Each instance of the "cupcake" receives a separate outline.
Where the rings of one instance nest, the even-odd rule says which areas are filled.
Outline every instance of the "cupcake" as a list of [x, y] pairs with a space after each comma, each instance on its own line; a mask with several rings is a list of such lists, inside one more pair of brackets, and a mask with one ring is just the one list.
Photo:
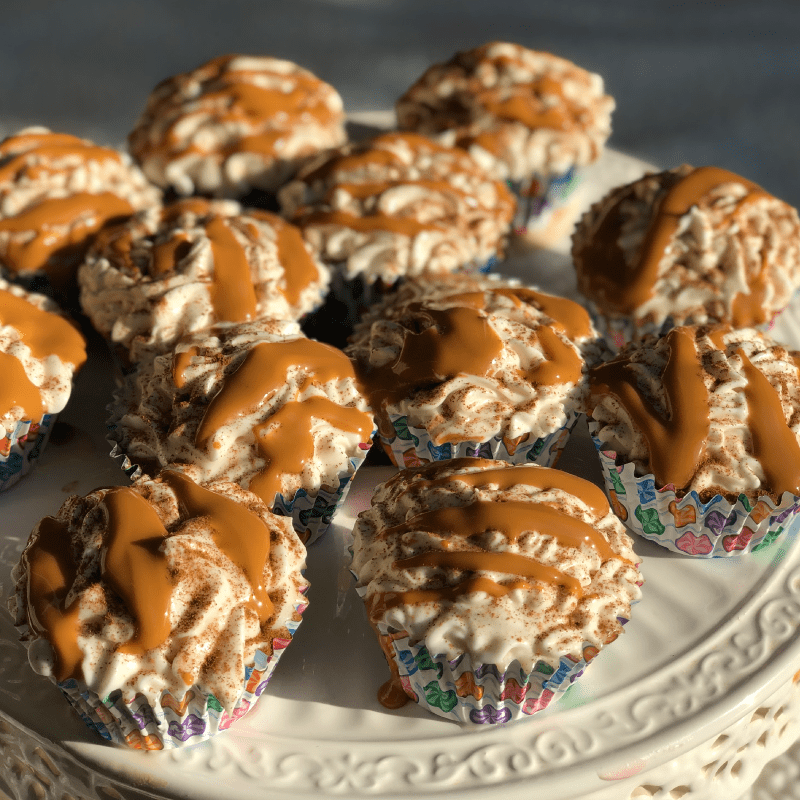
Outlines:
[[122, 466], [130, 472], [138, 467], [150, 475], [169, 464], [199, 482], [231, 480], [259, 496], [276, 513], [290, 515], [301, 538], [309, 544], [323, 534], [345, 496], [351, 480], [366, 455], [374, 425], [369, 408], [358, 387], [350, 360], [339, 350], [303, 337], [296, 322], [264, 320], [250, 323], [218, 326], [182, 339], [173, 352], [144, 363], [126, 378], [111, 407], [110, 437], [117, 447], [114, 455], [124, 454]]
[[513, 462], [531, 461], [549, 466], [555, 462], [578, 418], [584, 394], [585, 361], [568, 331], [584, 340], [592, 328], [583, 310], [571, 301], [549, 296], [511, 282], [466, 277], [447, 280], [436, 281], [427, 291], [421, 282], [403, 286], [396, 297], [389, 297], [371, 311], [357, 328], [346, 351], [352, 357], [376, 417], [382, 444], [399, 467], [464, 456], [493, 458]]
[[74, 278], [74, 274], [95, 234], [107, 222], [128, 217], [137, 210], [156, 205], [160, 202], [160, 192], [150, 185], [126, 155], [67, 134], [53, 133], [44, 127], [26, 128], [0, 142], [0, 265], [17, 278], [62, 290], [67, 289]]
[[254, 706], [298, 625], [305, 606], [304, 549], [285, 518], [273, 516], [257, 497], [228, 482], [201, 487], [178, 472], [165, 471], [157, 480], [139, 481], [131, 487], [99, 488], [85, 497], [70, 496], [55, 517], [45, 517], [35, 529], [13, 573], [16, 589], [8, 604], [34, 670], [55, 682], [89, 726], [109, 740], [138, 749], [161, 750], [196, 743], [224, 729]]
[[635, 532], [671, 550], [697, 556], [736, 556], [765, 548], [784, 532], [800, 507], [800, 352], [789, 350], [759, 331], [720, 325], [676, 327], [659, 340], [651, 336], [626, 347], [616, 359], [594, 368], [590, 374], [589, 424], [600, 454], [610, 499], [617, 513]]
[[129, 137], [129, 150], [153, 183], [182, 195], [201, 194], [236, 198], [255, 188], [272, 192], [291, 178], [303, 163], [322, 150], [345, 142], [343, 102], [334, 88], [292, 62], [274, 58], [239, 55], [227, 55], [213, 59], [194, 70], [163, 80], [151, 93], [145, 110]]
[[308, 244], [333, 271], [333, 290], [338, 300], [346, 305], [344, 311], [351, 326], [360, 310], [380, 296], [380, 289], [394, 285], [400, 278], [486, 268], [503, 254], [515, 202], [503, 183], [490, 177], [464, 151], [443, 146], [416, 134], [388, 133], [365, 142], [351, 143], [309, 162], [279, 194], [283, 215], [301, 228]]
[[121, 225], [107, 228], [96, 242], [79, 271], [81, 305], [97, 330], [110, 341], [124, 362], [134, 363], [162, 352], [170, 352], [180, 338], [219, 322], [243, 322], [263, 317], [297, 319], [320, 305], [328, 286], [329, 272], [307, 249], [298, 230], [274, 214], [254, 209], [243, 209], [233, 201], [215, 201], [193, 198], [141, 213]]
[[509, 43], [495, 42], [455, 54], [449, 61], [431, 66], [396, 103], [399, 128], [432, 136], [449, 145], [463, 147], [493, 176], [507, 181], [519, 199], [515, 228], [541, 244], [553, 243], [570, 229], [579, 209], [573, 193], [580, 181], [580, 170], [598, 159], [611, 132], [610, 119], [615, 101], [604, 93], [602, 77], [587, 71], [562, 58]]
[[74, 375], [86, 360], [85, 342], [80, 332], [64, 317], [59, 314], [56, 304], [42, 295], [27, 292], [19, 287], [0, 280], [0, 425], [0, 491], [9, 488], [28, 472], [43, 450], [57, 415], [66, 405], [71, 393]]
[[359, 515], [354, 530], [352, 569], [370, 621], [377, 634], [392, 671], [392, 680], [381, 688], [378, 699], [391, 708], [412, 699], [433, 713], [458, 721], [482, 724], [504, 723], [541, 710], [567, 689], [599, 651], [616, 639], [640, 595], [641, 579], [629, 538], [598, 486], [566, 473], [532, 465], [511, 466], [483, 459], [461, 459], [402, 471], [376, 489], [371, 508]]
[[584, 216], [574, 232], [572, 251], [580, 291], [591, 302], [597, 323], [617, 346], [648, 333], [660, 335], [674, 325], [726, 322], [740, 328], [768, 325], [787, 304], [800, 284], [800, 221], [796, 210], [744, 178], [715, 167], [683, 167], [650, 175], [613, 190]]

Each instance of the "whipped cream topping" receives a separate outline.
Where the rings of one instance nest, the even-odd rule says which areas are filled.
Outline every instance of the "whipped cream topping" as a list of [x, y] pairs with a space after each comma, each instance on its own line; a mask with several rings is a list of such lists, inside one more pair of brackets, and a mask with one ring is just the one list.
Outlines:
[[648, 336], [638, 345], [629, 345], [614, 360], [591, 371], [591, 416], [598, 424], [597, 437], [626, 462], [633, 462], [639, 475], [654, 473], [659, 486], [672, 483], [679, 494], [695, 489], [704, 500], [718, 493], [733, 501], [742, 492], [752, 499], [768, 494], [778, 499], [787, 490], [800, 495], [800, 354], [772, 341], [768, 336], [752, 329], [734, 330], [724, 325], [678, 327], [659, 340]]
[[366, 142], [351, 143], [311, 161], [278, 195], [284, 215], [302, 228], [305, 238], [327, 263], [339, 265], [348, 279], [360, 276], [370, 284], [379, 278], [390, 285], [400, 277], [449, 272], [465, 267], [484, 265], [494, 255], [502, 255], [515, 203], [504, 184], [490, 177], [464, 151], [443, 146], [416, 134], [388, 133]]
[[29, 292], [0, 279], [0, 367], [3, 377], [0, 387], [0, 441], [13, 432], [20, 421], [39, 422], [45, 414], [56, 414], [65, 407], [71, 393], [73, 376], [86, 360], [85, 343], [82, 335], [67, 319], [60, 315], [58, 307], [45, 296]]
[[527, 182], [533, 175], [552, 176], [563, 174], [574, 166], [585, 166], [598, 158], [611, 130], [610, 117], [615, 105], [613, 98], [605, 94], [602, 78], [578, 67], [565, 59], [506, 42], [492, 42], [477, 48], [457, 53], [448, 62], [432, 65], [396, 103], [399, 128], [434, 136], [445, 144], [463, 147], [483, 166], [498, 178]]
[[181, 337], [219, 322], [239, 322], [262, 317], [296, 319], [320, 305], [329, 284], [329, 271], [310, 252], [296, 228], [275, 215], [255, 209], [244, 209], [235, 201], [211, 201], [197, 198], [142, 212], [124, 224], [105, 230], [79, 270], [81, 306], [96, 328], [134, 363], [154, 354], [171, 350]]
[[574, 232], [572, 252], [581, 292], [609, 317], [629, 317], [646, 332], [654, 332], [669, 318], [677, 325], [721, 321], [744, 327], [768, 322], [787, 305], [800, 280], [800, 220], [795, 210], [751, 182], [732, 173], [712, 167], [694, 168], [684, 165], [676, 169], [649, 175], [613, 191], [586, 213]]
[[[351, 363], [339, 350], [305, 338], [295, 322], [265, 320], [238, 325], [221, 325], [181, 340], [173, 352], [144, 363], [126, 379], [111, 408], [116, 437], [131, 461], [149, 471], [171, 464], [197, 481], [231, 480], [258, 494], [271, 507], [278, 491], [288, 498], [301, 487], [312, 495], [321, 488], [336, 490], [340, 477], [351, 474], [350, 459], [362, 455], [362, 444], [369, 442], [374, 427], [370, 411], [358, 388]], [[275, 440], [287, 438], [275, 453]], [[295, 421], [288, 422], [293, 413], [301, 413]]]
[[516, 660], [527, 671], [540, 659], [555, 667], [564, 654], [582, 659], [584, 642], [601, 649], [623, 630], [617, 618], [630, 619], [630, 604], [640, 598], [640, 578], [630, 540], [599, 487], [565, 473], [536, 466], [513, 466], [482, 459], [458, 459], [400, 472], [376, 490], [371, 508], [360, 514], [355, 526], [352, 567], [370, 619], [382, 634], [407, 631], [412, 643], [423, 642], [431, 654], [451, 660], [468, 653], [474, 664], [492, 664], [503, 670]]
[[62, 281], [71, 276], [95, 233], [109, 220], [128, 216], [137, 210], [160, 204], [161, 192], [151, 185], [127, 155], [66, 134], [54, 133], [43, 127], [32, 127], [24, 129], [0, 142], [0, 263], [10, 271], [24, 274], [44, 269], [54, 281]]
[[[154, 705], [166, 689], [179, 701], [192, 684], [215, 695], [229, 713], [241, 693], [247, 664], [252, 664], [256, 648], [271, 654], [273, 638], [290, 638], [286, 623], [299, 619], [294, 607], [305, 604], [305, 549], [293, 531], [289, 519], [272, 515], [258, 498], [231, 483], [217, 483], [204, 488], [164, 475], [158, 479], [137, 481], [132, 487], [98, 489], [85, 497], [71, 496], [54, 518], [45, 518], [34, 532], [13, 573], [16, 589], [8, 605], [27, 647], [33, 670], [61, 681], [74, 676], [101, 697], [119, 689], [127, 700], [141, 692]], [[143, 536], [156, 545], [148, 549], [133, 546]], [[249, 534], [259, 539], [252, 547], [243, 538]]]
[[273, 191], [287, 181], [307, 159], [324, 149], [342, 144], [346, 140], [342, 99], [334, 88], [294, 63], [276, 58], [229, 55], [216, 58], [192, 71], [179, 74], [160, 82], [150, 95], [144, 112], [129, 137], [129, 149], [152, 182], [183, 195], [198, 193], [235, 197], [255, 188]]
[[403, 285], [396, 297], [389, 297], [371, 310], [357, 328], [346, 351], [354, 360], [383, 435], [394, 436], [390, 415], [407, 415], [409, 425], [426, 428], [436, 446], [453, 441], [485, 441], [501, 433], [511, 448], [520, 437], [542, 438], [564, 426], [569, 410], [578, 408], [583, 398], [585, 364], [577, 346], [563, 326], [542, 310], [541, 298], [556, 299], [510, 282], [475, 277], [415, 285]]

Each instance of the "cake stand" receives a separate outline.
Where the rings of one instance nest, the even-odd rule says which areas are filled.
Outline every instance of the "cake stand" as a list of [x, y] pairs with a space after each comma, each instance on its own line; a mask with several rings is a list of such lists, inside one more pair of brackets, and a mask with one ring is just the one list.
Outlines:
[[[789, 749], [800, 734], [800, 549], [793, 529], [770, 548], [743, 559], [692, 560], [637, 538], [646, 584], [623, 636], [599, 656], [563, 699], [533, 717], [505, 726], [464, 727], [428, 714], [412, 704], [396, 712], [382, 708], [375, 697], [388, 672], [352, 583], [345, 546], [355, 515], [368, 504], [374, 486], [392, 474], [392, 467], [363, 467], [332, 531], [309, 549], [310, 607], [260, 704], [229, 730], [197, 746], [155, 754], [108, 746], [84, 726], [54, 686], [28, 669], [25, 652], [7, 615], [0, 615], [0, 790], [12, 797], [57, 800], [140, 800], [147, 798], [206, 800], [276, 800], [457, 798], [461, 800], [503, 800], [520, 797], [579, 800], [732, 800], [743, 795], [759, 800], [793, 796], [783, 789], [800, 770], [800, 749]], [[105, 405], [111, 394], [114, 370], [101, 342], [93, 341], [90, 360], [42, 458], [31, 474], [1, 497], [0, 572], [4, 597], [10, 590], [9, 572], [35, 523], [44, 515], [55, 513], [67, 495], [125, 481], [104, 440]], [[530, 251], [521, 240], [500, 269], [560, 294], [575, 292], [564, 241], [553, 252]], [[583, 200], [586, 204], [612, 186], [640, 175], [647, 165], [612, 151], [586, 177]], [[560, 467], [602, 483], [591, 441], [583, 431], [569, 441]], [[777, 336], [800, 346], [800, 312], [790, 307], [777, 325]]]

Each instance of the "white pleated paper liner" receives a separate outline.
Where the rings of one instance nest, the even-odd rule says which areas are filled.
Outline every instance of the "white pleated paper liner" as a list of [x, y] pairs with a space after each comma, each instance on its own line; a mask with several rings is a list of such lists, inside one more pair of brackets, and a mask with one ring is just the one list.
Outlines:
[[[541, 659], [527, 673], [516, 660], [503, 671], [493, 664], [473, 664], [470, 655], [463, 655], [449, 662], [443, 655], [433, 657], [423, 643], [412, 645], [407, 635], [384, 636], [389, 641], [394, 651], [402, 688], [408, 697], [432, 713], [461, 723], [498, 725], [531, 716], [562, 696], [600, 651], [593, 645], [584, 643], [582, 659], [562, 655], [556, 669]], [[620, 624], [626, 624], [628, 619], [618, 618]]]
[[[140, 750], [165, 750], [196, 744], [228, 728], [235, 721], [251, 710], [264, 691], [280, 658], [292, 639], [275, 638], [272, 643], [273, 653], [269, 656], [259, 649], [255, 651], [254, 664], [246, 668], [241, 692], [231, 714], [227, 713], [214, 695], [194, 686], [179, 700], [166, 691], [162, 693], [160, 700], [153, 706], [141, 693], [127, 703], [118, 689], [103, 699], [73, 679], [57, 684], [77, 712], [88, 726], [104, 738], [117, 744]], [[300, 624], [300, 620], [291, 620], [285, 624], [292, 637]], [[294, 607], [300, 615], [307, 606], [303, 603]]]
[[542, 438], [534, 438], [528, 433], [511, 441], [500, 435], [483, 442], [470, 441], [447, 443], [438, 446], [434, 444], [426, 429], [408, 424], [407, 415], [388, 415], [396, 434], [394, 437], [379, 436], [383, 445], [398, 468], [416, 467], [430, 462], [466, 457], [488, 458], [514, 464], [532, 463], [548, 467], [555, 464], [581, 415], [574, 410], [566, 410], [566, 419], [560, 428]]
[[[270, 509], [276, 514], [291, 517], [293, 528], [303, 543], [308, 546], [318, 540], [330, 527], [334, 515], [344, 502], [355, 474], [364, 461], [369, 448], [359, 443], [358, 455], [348, 457], [348, 462], [338, 475], [338, 486], [332, 490], [322, 487], [316, 490], [307, 490], [300, 487], [293, 495], [287, 496], [277, 493]], [[135, 480], [145, 474], [141, 466], [132, 462], [116, 440], [116, 424], [108, 424], [107, 442], [113, 446], [109, 456], [119, 463], [120, 468], [131, 480]], [[169, 464], [165, 468], [181, 470], [181, 464]]]
[[616, 452], [602, 449], [607, 446], [594, 436], [598, 427], [590, 421], [590, 431], [599, 454], [607, 491], [612, 507], [617, 515], [633, 532], [674, 552], [701, 558], [724, 557], [738, 557], [767, 548], [785, 533], [800, 510], [800, 498], [786, 491], [778, 504], [767, 496], [760, 497], [754, 504], [742, 493], [734, 504], [718, 494], [705, 503], [694, 490], [679, 498], [671, 485], [658, 489], [653, 474], [637, 477], [633, 462], [618, 466]]
[[514, 231], [520, 234], [542, 231], [550, 225], [556, 215], [567, 206], [575, 191], [582, 182], [582, 171], [578, 168], [572, 167], [564, 173], [557, 175], [547, 175], [535, 174], [530, 178], [523, 181], [507, 181], [508, 186], [517, 199], [517, 209], [512, 225]]
[[49, 440], [50, 434], [57, 418], [57, 414], [45, 414], [39, 422], [23, 421], [17, 423], [13, 431], [7, 434], [0, 442], [0, 492], [10, 488], [29, 472], [40, 456]]

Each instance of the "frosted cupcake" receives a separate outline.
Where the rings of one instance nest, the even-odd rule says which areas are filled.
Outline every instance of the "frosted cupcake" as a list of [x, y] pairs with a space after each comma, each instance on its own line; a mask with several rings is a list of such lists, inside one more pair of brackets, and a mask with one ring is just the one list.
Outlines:
[[574, 191], [580, 181], [580, 170], [598, 158], [611, 131], [610, 119], [615, 101], [604, 93], [602, 77], [580, 68], [565, 59], [506, 42], [493, 42], [454, 55], [449, 61], [431, 66], [395, 104], [400, 128], [433, 136], [446, 144], [464, 147], [491, 175], [508, 181], [520, 201], [514, 227], [543, 245], [556, 240], [570, 229], [577, 213]]
[[329, 283], [329, 271], [310, 253], [297, 229], [275, 215], [255, 209], [244, 209], [233, 201], [210, 201], [196, 197], [142, 213], [121, 225], [104, 230], [79, 271], [81, 306], [99, 332], [109, 340], [125, 362], [136, 363], [157, 353], [171, 351], [180, 338], [219, 322], [242, 322], [263, 317], [297, 319], [321, 304]]
[[74, 278], [74, 274], [95, 234], [108, 222], [128, 217], [135, 211], [159, 204], [161, 195], [124, 154], [66, 134], [54, 133], [41, 126], [22, 130], [0, 142], [0, 264], [13, 275], [28, 282], [35, 280], [61, 290], [67, 289]]
[[447, 292], [447, 280], [436, 283], [426, 292], [424, 286], [410, 285], [374, 308], [359, 325], [346, 351], [355, 361], [358, 374], [375, 413], [381, 440], [394, 463], [401, 467], [464, 456], [492, 458], [514, 462], [531, 461], [549, 466], [556, 461], [578, 417], [584, 395], [585, 362], [576, 343], [566, 331], [582, 339], [592, 328], [583, 310], [576, 304], [507, 282], [475, 279], [455, 279]]
[[574, 234], [572, 251], [580, 290], [593, 305], [597, 323], [617, 346], [648, 333], [661, 334], [674, 325], [727, 321], [736, 327], [768, 325], [787, 304], [800, 284], [800, 220], [795, 210], [746, 179], [716, 167], [683, 167], [648, 176], [613, 190], [583, 217]]
[[348, 144], [313, 161], [278, 193], [283, 214], [302, 229], [305, 239], [333, 271], [335, 296], [345, 304], [350, 326], [357, 320], [357, 312], [379, 297], [381, 288], [393, 285], [402, 278], [484, 268], [503, 254], [515, 202], [504, 185], [486, 174], [466, 153], [413, 134], [388, 133], [365, 142]]
[[603, 648], [617, 638], [630, 616], [631, 605], [640, 598], [641, 579], [629, 538], [598, 486], [566, 473], [531, 465], [512, 466], [481, 459], [463, 459], [401, 472], [376, 489], [371, 508], [359, 515], [354, 530], [352, 570], [392, 672], [392, 680], [383, 686], [378, 697], [387, 707], [397, 707], [411, 699], [433, 713], [461, 722], [496, 724], [533, 714], [561, 695]]
[[109, 740], [137, 749], [158, 750], [194, 744], [224, 729], [254, 706], [296, 629], [306, 605], [305, 550], [286, 519], [272, 515], [257, 497], [228, 482], [202, 488], [178, 472], [166, 471], [154, 481], [139, 481], [131, 487], [99, 488], [85, 497], [70, 496], [55, 517], [45, 517], [34, 531], [13, 573], [16, 589], [8, 604], [35, 671], [54, 680], [88, 725]]
[[9, 488], [28, 472], [40, 455], [47, 442], [57, 415], [66, 405], [71, 393], [74, 375], [86, 360], [85, 340], [75, 326], [58, 313], [57, 305], [42, 295], [26, 292], [21, 288], [0, 280], [0, 439], [0, 491]]
[[725, 325], [676, 327], [659, 340], [649, 336], [638, 345], [628, 345], [617, 358], [590, 371], [590, 424], [600, 455], [612, 504], [623, 520], [637, 533], [674, 551], [702, 557], [739, 555], [765, 548], [785, 531], [800, 506], [800, 354], [773, 342], [768, 336], [752, 329], [735, 330]]
[[110, 435], [128, 470], [137, 466], [152, 474], [169, 464], [200, 482], [231, 480], [259, 496], [274, 512], [291, 516], [301, 538], [309, 543], [324, 533], [368, 450], [374, 424], [370, 410], [357, 385], [351, 361], [339, 350], [303, 337], [296, 322], [264, 320], [246, 324], [218, 326], [180, 340], [173, 353], [158, 356], [128, 376], [111, 407]]
[[203, 194], [236, 198], [255, 188], [273, 192], [290, 178], [304, 162], [322, 150], [345, 142], [343, 102], [334, 88], [292, 62], [274, 58], [240, 55], [228, 55], [215, 58], [194, 70], [163, 80], [151, 93], [145, 110], [129, 137], [129, 149], [151, 181], [180, 195]]

